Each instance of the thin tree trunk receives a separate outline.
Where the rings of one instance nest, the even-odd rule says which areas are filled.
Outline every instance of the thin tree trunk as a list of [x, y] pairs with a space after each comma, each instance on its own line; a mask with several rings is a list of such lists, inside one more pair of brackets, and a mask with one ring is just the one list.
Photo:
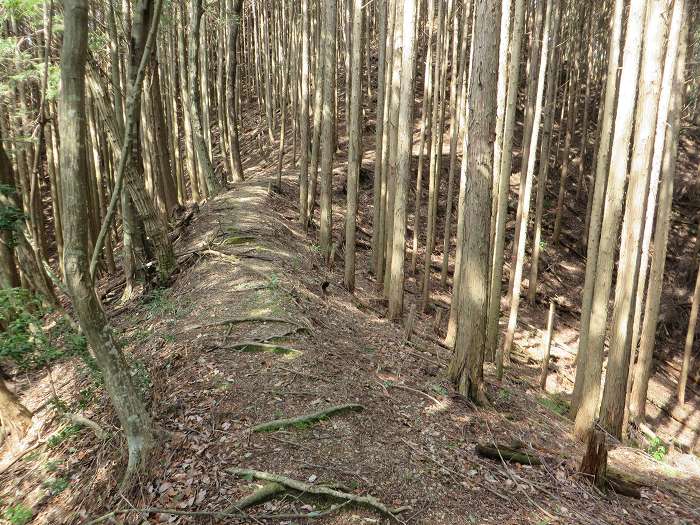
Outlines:
[[512, 167], [514, 130], [517, 107], [521, 51], [525, 20], [525, 0], [515, 0], [514, 9], [513, 34], [510, 42], [509, 55], [507, 97], [503, 136], [503, 150], [505, 154], [501, 156], [501, 164], [499, 168], [500, 177], [495, 228], [490, 275], [489, 304], [486, 351], [487, 358], [494, 361], [498, 346], [499, 321], [501, 304], [506, 219], [508, 210], [508, 197]]
[[[497, 377], [502, 378], [504, 361], [508, 360], [514, 338], [520, 299], [520, 292], [524, 261], [527, 229], [532, 187], [536, 157], [542, 108], [542, 101], [544, 90], [545, 75], [547, 67], [552, 13], [552, 0], [547, 0], [546, 12], [543, 30], [541, 53], [535, 98], [532, 124], [533, 130], [529, 144], [527, 148], [530, 152], [527, 165], [521, 169], [521, 176], [525, 181], [520, 201], [522, 205], [522, 211], [519, 230], [516, 230], [517, 239], [514, 244], [517, 248], [514, 271], [513, 287], [510, 294], [510, 313], [502, 351], [496, 355]], [[561, 9], [562, 5], [556, 8]]]
[[[644, 420], [648, 385], [652, 370], [652, 360], [660, 307], [670, 222], [681, 110], [683, 99], [683, 90], [688, 32], [688, 8], [686, 0], [675, 0], [662, 86], [669, 89], [670, 104], [667, 119], [663, 118], [663, 110], [659, 109], [652, 167], [652, 178], [655, 169], [660, 169], [662, 173], [659, 195], [658, 210], [654, 238], [654, 255], [651, 265], [648, 291], [637, 364], [634, 370], [634, 379], [629, 404], [629, 414], [630, 420], [638, 423]], [[672, 86], [668, 86], [668, 75], [673, 75]]]
[[599, 403], [604, 343], [608, 313], [608, 305], [612, 280], [615, 253], [623, 206], [624, 188], [628, 167], [628, 153], [634, 120], [635, 98], [627, 95], [636, 91], [640, 64], [640, 56], [647, 0], [634, 0], [631, 5], [626, 32], [625, 45], [619, 91], [621, 95], [618, 101], [612, 152], [598, 254], [595, 284], [591, 312], [588, 345], [585, 351], [588, 354], [581, 400], [576, 416], [574, 432], [578, 440], [585, 440], [592, 430]]
[[[202, 14], [202, 0], [191, 0], [190, 26], [189, 57], [188, 65], [189, 69], [189, 82], [191, 91], [190, 110], [190, 117], [199, 169], [206, 183], [208, 194], [211, 198], [222, 190], [220, 182], [216, 177], [211, 162], [203, 128], [203, 116], [202, 98], [200, 86], [200, 62], [199, 64], [200, 29]], [[203, 63], [201, 71], [204, 72], [205, 67]]]
[[301, 225], [305, 228], [308, 222], [309, 168], [310, 143], [309, 138], [309, 90], [310, 50], [309, 42], [310, 38], [310, 27], [309, 0], [301, 0], [302, 20], [302, 45], [301, 68], [301, 106], [299, 118], [301, 151], [301, 161], [299, 181], [299, 213]]
[[[131, 376], [128, 366], [111, 332], [104, 312], [95, 293], [88, 266], [86, 216], [87, 210], [83, 204], [86, 200], [87, 159], [85, 155], [85, 65], [88, 35], [88, 0], [64, 0], [65, 17], [61, 66], [62, 94], [59, 103], [59, 123], [62, 140], [61, 149], [61, 162], [64, 205], [64, 236], [67, 245], [72, 248], [65, 253], [66, 282], [81, 326], [104, 377], [105, 385], [126, 434], [129, 452], [129, 460], [122, 487], [128, 487], [138, 472], [144, 469], [154, 442], [150, 418]], [[157, 19], [163, 2], [159, 0], [152, 16]]]
[[323, 110], [321, 132], [321, 168], [320, 209], [321, 213], [320, 226], [320, 247], [324, 258], [328, 263], [331, 252], [332, 234], [332, 171], [335, 146], [333, 139], [335, 123], [333, 108], [333, 90], [336, 65], [335, 54], [337, 9], [336, 8], [336, 0], [324, 0], [323, 4], [324, 16], [324, 23], [322, 37], [322, 53], [324, 65], [323, 74]]
[[350, 70], [345, 73], [352, 76], [350, 85], [349, 122], [348, 133], [349, 143], [347, 185], [347, 199], [345, 225], [345, 287], [352, 292], [355, 286], [355, 261], [356, 223], [358, 200], [359, 175], [362, 159], [360, 111], [362, 104], [362, 63], [363, 17], [362, 0], [353, 0], [352, 11], [352, 37]]
[[[613, 127], [615, 120], [615, 112], [618, 84], [617, 79], [624, 0], [615, 0], [611, 21], [607, 71], [603, 114], [599, 120], [600, 132], [593, 194], [591, 205], [586, 264], [586, 270], [582, 302], [579, 343], [577, 355], [577, 366], [571, 405], [570, 417], [576, 417], [584, 389], [585, 379], [589, 361], [588, 342], [593, 297], [596, 286], [596, 278], [603, 210], [607, 186], [609, 161]], [[600, 378], [598, 363], [602, 366], [601, 356], [596, 354], [590, 375], [596, 375]]]
[[407, 206], [412, 152], [414, 90], [415, 68], [415, 50], [416, 0], [405, 0], [403, 7], [402, 34], [403, 38], [401, 64], [399, 107], [399, 116], [397, 133], [396, 170], [396, 189], [394, 211], [392, 255], [390, 273], [390, 285], [388, 319], [396, 319], [400, 317], [403, 309], [403, 290], [404, 286]]

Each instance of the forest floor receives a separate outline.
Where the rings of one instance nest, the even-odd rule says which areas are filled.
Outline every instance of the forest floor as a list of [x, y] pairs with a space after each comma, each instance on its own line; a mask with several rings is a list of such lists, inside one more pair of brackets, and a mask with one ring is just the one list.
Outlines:
[[[584, 264], [573, 250], [545, 250], [543, 266], [545, 297], [557, 296], [562, 305], [553, 345], [553, 363], [545, 393], [537, 385], [546, 300], [530, 306], [523, 302], [513, 361], [500, 383], [488, 363], [485, 372], [490, 407], [477, 408], [457, 394], [445, 375], [451, 353], [439, 343], [445, 326], [434, 327], [434, 315], [418, 315], [413, 336], [405, 342], [403, 326], [384, 319], [384, 304], [368, 269], [369, 237], [360, 229], [357, 290], [353, 296], [342, 287], [342, 256], [330, 270], [324, 265], [312, 232], [304, 233], [296, 221], [294, 170], [287, 168], [281, 192], [268, 192], [275, 165], [263, 155], [246, 157], [247, 180], [193, 211], [190, 223], [175, 243], [180, 268], [170, 288], [149, 290], [126, 305], [118, 304], [120, 289], [102, 282], [103, 301], [134, 368], [134, 379], [145, 389], [156, 426], [161, 432], [149, 475], [127, 496], [115, 490], [126, 462], [117, 421], [104, 392], [96, 387], [88, 370], [76, 359], [56, 363], [51, 370], [19, 377], [14, 386], [36, 417], [29, 450], [0, 455], [0, 510], [21, 504], [34, 510], [34, 523], [86, 523], [112, 510], [151, 508], [106, 519], [103, 523], [383, 523], [391, 520], [369, 509], [348, 505], [311, 521], [288, 515], [327, 510], [333, 501], [288, 494], [249, 510], [248, 519], [177, 515], [152, 509], [218, 513], [257, 488], [256, 482], [235, 477], [228, 469], [247, 468], [270, 472], [312, 484], [337, 483], [356, 494], [371, 495], [391, 507], [410, 507], [397, 515], [398, 522], [430, 524], [700, 524], [700, 459], [682, 451], [697, 446], [698, 398], [694, 394], [683, 413], [669, 404], [675, 390], [669, 378], [657, 373], [651, 390], [650, 419], [660, 436], [676, 436], [681, 443], [658, 461], [641, 448], [616, 444], [610, 452], [610, 466], [643, 484], [641, 499], [597, 492], [577, 472], [585, 448], [571, 437], [571, 422], [565, 417], [578, 331], [575, 310]], [[272, 432], [251, 432], [251, 427], [262, 422], [301, 415], [346, 403], [361, 404], [365, 409]], [[543, 464], [526, 466], [483, 458], [476, 453], [476, 445], [509, 444], [517, 440]], [[64, 423], [50, 403], [54, 389], [59, 397], [105, 429], [108, 437], [99, 440], [91, 430]], [[336, 158], [334, 201], [342, 202], [345, 159]], [[406, 309], [419, 300], [414, 279], [407, 280]], [[438, 287], [432, 296], [438, 307], [447, 308], [450, 294]], [[335, 229], [341, 230], [343, 211], [340, 205], [334, 213]], [[360, 210], [367, 210], [368, 192], [362, 192]], [[566, 271], [548, 271], [557, 264]]]

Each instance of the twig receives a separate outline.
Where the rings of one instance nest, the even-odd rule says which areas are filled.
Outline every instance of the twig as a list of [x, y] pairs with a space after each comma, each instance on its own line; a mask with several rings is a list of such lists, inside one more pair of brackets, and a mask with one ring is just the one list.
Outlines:
[[401, 384], [393, 383], [389, 383], [387, 386], [404, 390], [422, 395], [434, 402], [436, 404], [441, 406], [442, 402], [430, 395], [420, 390], [409, 387]]

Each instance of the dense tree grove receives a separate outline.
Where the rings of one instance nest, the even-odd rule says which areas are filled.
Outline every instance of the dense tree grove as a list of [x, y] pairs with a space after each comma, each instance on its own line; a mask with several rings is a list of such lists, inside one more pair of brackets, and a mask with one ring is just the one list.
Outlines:
[[[47, 330], [40, 319], [48, 312], [81, 334], [123, 431], [129, 456], [121, 487], [131, 489], [146, 475], [161, 433], [103, 302], [105, 286], [119, 291], [121, 305], [128, 305], [150, 289], [168, 287], [177, 279], [183, 255], [174, 246], [184, 211], [216, 201], [259, 176], [251, 161], [270, 167], [269, 193], [293, 201], [295, 227], [319, 252], [326, 268], [343, 267], [338, 284], [351, 293], [370, 281], [381, 316], [405, 327], [407, 342], [416, 321], [434, 325], [440, 346], [449, 350], [449, 364], [440, 372], [476, 410], [496, 410], [488, 388], [513, 375], [512, 362], [522, 352], [523, 310], [544, 334], [542, 361], [537, 363], [537, 384], [545, 391], [559, 316], [567, 315], [574, 334], [568, 343], [577, 360], [567, 409], [575, 438], [589, 446], [583, 464], [599, 483], [597, 443], [628, 438], [631, 429], [648, 429], [646, 415], [650, 381], [663, 362], [681, 408], [696, 390], [695, 336], [700, 299], [700, 240], [697, 217], [684, 217], [673, 192], [683, 185], [697, 209], [696, 153], [700, 115], [699, 9], [690, 0], [613, 0], [594, 6], [584, 0], [181, 0], [0, 0], [0, 330], [10, 335], [24, 318], [28, 333]], [[15, 445], [25, 438], [34, 417], [11, 380], [17, 372], [17, 355], [0, 347], [0, 390], [0, 437]], [[671, 287], [685, 346], [659, 330]], [[580, 287], [566, 289], [567, 262], [565, 256], [581, 261]], [[34, 300], [23, 308], [7, 299], [21, 290]]]

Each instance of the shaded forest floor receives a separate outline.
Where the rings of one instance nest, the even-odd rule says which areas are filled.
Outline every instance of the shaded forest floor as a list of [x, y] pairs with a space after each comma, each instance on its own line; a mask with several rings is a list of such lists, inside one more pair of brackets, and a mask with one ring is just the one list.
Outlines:
[[[412, 342], [405, 344], [402, 326], [384, 320], [383, 305], [368, 269], [367, 239], [360, 235], [358, 289], [354, 297], [342, 288], [342, 262], [326, 270], [311, 232], [307, 237], [296, 223], [294, 171], [286, 172], [281, 193], [268, 194], [268, 181], [275, 176], [272, 164], [247, 160], [248, 181], [203, 205], [176, 243], [180, 270], [171, 288], [151, 290], [125, 306], [116, 304], [121, 291], [103, 283], [104, 299], [111, 320], [125, 344], [138, 381], [148, 393], [155, 424], [164, 432], [155, 452], [151, 473], [131, 494], [119, 496], [115, 488], [125, 463], [116, 420], [105, 395], [79, 361], [67, 361], [54, 365], [51, 376], [58, 395], [107, 430], [109, 438], [99, 441], [90, 430], [64, 424], [47, 403], [53, 390], [46, 372], [17, 381], [22, 398], [37, 414], [38, 445], [8, 467], [0, 465], [0, 496], [4, 506], [23, 504], [34, 509], [34, 523], [81, 523], [114, 509], [154, 507], [191, 511], [220, 511], [255, 489], [255, 483], [232, 476], [225, 469], [238, 467], [269, 471], [316, 484], [335, 481], [358, 494], [370, 494], [391, 506], [410, 506], [398, 518], [404, 523], [597, 524], [700, 523], [700, 461], [675, 450], [660, 463], [638, 448], [618, 446], [611, 453], [611, 465], [644, 483], [642, 500], [596, 493], [576, 472], [584, 449], [570, 437], [570, 423], [564, 416], [576, 323], [564, 313], [555, 337], [555, 365], [546, 394], [537, 389], [538, 363], [544, 305], [523, 309], [515, 359], [503, 382], [496, 382], [491, 365], [485, 369], [491, 408], [478, 409], [456, 394], [444, 375], [450, 352], [437, 343], [432, 317], [419, 316]], [[305, 520], [282, 518], [266, 520], [263, 516], [326, 510], [330, 501], [288, 495], [250, 510], [248, 519], [176, 516], [160, 512], [120, 515], [115, 522], [140, 523], [301, 523]], [[365, 410], [270, 433], [250, 433], [252, 425], [282, 417], [290, 417], [345, 403], [361, 403]], [[475, 444], [511, 443], [516, 440], [543, 459], [542, 466], [524, 466], [483, 459], [475, 453]], [[347, 506], [313, 522], [335, 524], [384, 522], [385, 518], [367, 509]], [[344, 158], [337, 159], [337, 199], [341, 198]], [[407, 306], [417, 298], [414, 282], [408, 281]], [[445, 291], [437, 289], [434, 300], [450, 299]], [[273, 351], [253, 351], [261, 341]], [[343, 209], [338, 208], [335, 223], [340, 228]]]
[[[175, 241], [179, 269], [171, 288], [150, 290], [121, 306], [119, 282], [101, 282], [102, 299], [147, 398], [157, 427], [162, 431], [150, 473], [130, 495], [119, 495], [115, 489], [125, 465], [124, 446], [110, 402], [89, 371], [78, 359], [61, 361], [48, 370], [18, 376], [13, 386], [36, 416], [25, 454], [9, 451], [0, 457], [0, 510], [21, 504], [34, 510], [34, 523], [84, 523], [113, 509], [156, 507], [186, 512], [221, 511], [256, 488], [254, 483], [226, 472], [233, 467], [264, 470], [311, 483], [337, 482], [357, 494], [371, 494], [388, 505], [411, 507], [399, 515], [400, 522], [432, 524], [557, 524], [700, 523], [700, 460], [684, 451], [699, 447], [698, 396], [691, 390], [686, 408], [674, 407], [676, 353], [689, 286], [687, 261], [694, 222], [681, 212], [675, 218], [669, 269], [674, 284], [665, 290], [662, 330], [669, 332], [650, 392], [649, 420], [660, 436], [680, 442], [659, 462], [639, 447], [616, 446], [610, 456], [611, 466], [644, 484], [641, 500], [597, 493], [576, 473], [584, 450], [570, 435], [571, 423], [564, 415], [573, 377], [584, 260], [576, 243], [583, 203], [573, 203], [565, 216], [565, 237], [561, 247], [544, 246], [540, 299], [532, 306], [522, 301], [514, 359], [502, 382], [496, 381], [492, 365], [485, 366], [490, 408], [476, 408], [456, 393], [444, 375], [451, 354], [439, 343], [446, 325], [434, 326], [434, 312], [418, 316], [414, 335], [406, 343], [402, 326], [385, 321], [385, 306], [368, 272], [371, 196], [366, 183], [360, 197], [361, 220], [358, 245], [358, 284], [354, 296], [342, 288], [342, 249], [332, 269], [324, 267], [313, 229], [306, 235], [296, 222], [296, 170], [287, 159], [281, 192], [267, 192], [275, 173], [274, 150], [261, 145], [259, 128], [243, 137], [247, 181], [192, 211], [191, 221]], [[303, 523], [301, 519], [264, 516], [321, 511], [331, 504], [326, 500], [287, 495], [250, 510], [249, 519], [182, 516], [159, 512], [121, 514], [112, 523]], [[299, 415], [344, 403], [361, 403], [365, 410], [269, 433], [250, 433], [251, 426], [274, 419]], [[539, 467], [491, 461], [476, 454], [475, 444], [508, 444], [516, 440], [544, 461]], [[553, 362], [545, 394], [538, 387], [540, 348], [550, 296], [561, 304], [553, 343]], [[696, 140], [684, 137], [677, 210], [690, 210], [695, 199]], [[108, 431], [101, 441], [90, 430], [65, 423], [50, 402], [54, 390], [61, 400]], [[312, 522], [334, 524], [383, 522], [387, 519], [369, 510], [348, 505]], [[341, 238], [346, 157], [337, 154], [334, 176], [334, 231]], [[437, 286], [440, 277], [434, 272], [432, 298], [437, 308], [449, 309], [450, 292]], [[420, 298], [414, 276], [407, 279], [406, 310]], [[365, 134], [367, 171], [373, 171], [372, 132]], [[549, 200], [557, 194], [557, 171], [550, 172]], [[550, 231], [553, 215], [545, 214], [545, 232]], [[438, 246], [442, 238], [442, 215], [438, 217]], [[514, 175], [510, 185], [516, 192], [519, 181]], [[432, 263], [440, 265], [439, 248]]]

